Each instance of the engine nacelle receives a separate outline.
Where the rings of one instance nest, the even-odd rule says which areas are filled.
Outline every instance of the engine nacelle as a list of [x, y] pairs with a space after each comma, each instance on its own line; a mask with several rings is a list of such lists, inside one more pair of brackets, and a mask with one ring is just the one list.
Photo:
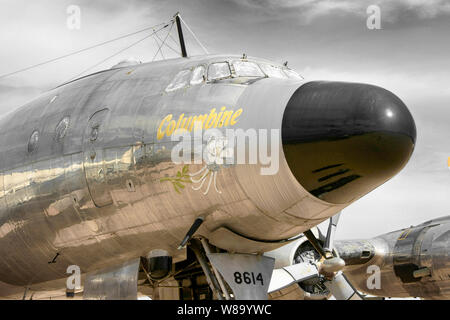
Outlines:
[[[315, 262], [320, 260], [320, 256], [305, 236], [301, 236], [298, 240], [292, 242], [282, 247], [264, 254], [266, 256], [275, 258], [275, 269], [277, 269], [304, 262]], [[318, 275], [318, 276], [298, 283], [291, 286], [297, 286], [302, 292], [295, 296], [292, 294], [293, 288], [288, 289], [287, 299], [295, 299], [318, 300], [330, 298], [330, 292], [324, 284], [325, 280], [324, 276]], [[311, 230], [317, 238], [320, 238], [321, 236], [317, 228], [312, 228]]]
[[450, 239], [449, 234], [450, 218], [447, 217], [426, 222], [420, 225], [388, 233], [369, 240], [335, 241], [335, 247], [340, 256], [346, 263], [345, 274], [351, 283], [360, 291], [377, 296], [392, 297], [420, 297], [432, 299], [450, 299]]

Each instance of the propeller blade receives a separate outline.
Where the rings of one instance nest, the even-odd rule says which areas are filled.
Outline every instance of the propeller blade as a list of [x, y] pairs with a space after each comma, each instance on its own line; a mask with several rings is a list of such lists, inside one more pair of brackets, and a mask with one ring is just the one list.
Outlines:
[[345, 261], [339, 257], [335, 257], [333, 258], [326, 259], [319, 263], [320, 264], [319, 271], [320, 273], [327, 274], [332, 274], [336, 272], [341, 271], [345, 266]]
[[341, 271], [339, 271], [331, 281], [325, 282], [325, 286], [329, 289], [333, 296], [338, 300], [363, 300], [363, 298], [354, 288]]
[[339, 220], [341, 213], [340, 211], [339, 213], [330, 218], [330, 223], [329, 223], [326, 237], [324, 245], [324, 250], [328, 252], [332, 252], [335, 234]]
[[[330, 291], [336, 300], [363, 300], [363, 297], [354, 288], [345, 276], [342, 271], [346, 263], [341, 258], [336, 257], [324, 261], [322, 267], [324, 272], [336, 272], [332, 279], [325, 282], [325, 285]], [[337, 227], [340, 218], [341, 212], [330, 218], [330, 220], [324, 245], [324, 251], [328, 253], [332, 253], [334, 248], [334, 240]]]
[[271, 281], [269, 285], [268, 293], [280, 290], [289, 286], [295, 283], [301, 282], [317, 276], [319, 275], [316, 265], [309, 262], [304, 262], [302, 263], [296, 264], [281, 268], [273, 270]]

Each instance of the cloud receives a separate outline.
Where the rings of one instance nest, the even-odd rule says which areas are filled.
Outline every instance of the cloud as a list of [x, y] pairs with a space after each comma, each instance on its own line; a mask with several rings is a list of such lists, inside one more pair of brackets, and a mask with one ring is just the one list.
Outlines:
[[317, 18], [337, 14], [344, 14], [362, 17], [367, 17], [367, 8], [371, 5], [378, 5], [381, 10], [381, 14], [383, 21], [394, 23], [406, 16], [421, 19], [431, 19], [441, 15], [450, 15], [450, 4], [445, 0], [358, 0], [282, 0], [278, 1], [264, 0], [230, 0], [252, 10], [259, 10], [269, 16], [283, 18], [287, 14], [298, 17], [300, 22], [307, 25]]
[[[401, 174], [345, 210], [339, 230], [342, 239], [373, 236], [443, 215], [450, 204], [450, 171], [446, 166], [450, 150], [448, 146], [450, 110], [450, 89], [448, 85], [450, 65], [447, 53], [450, 49], [447, 39], [450, 23], [444, 19], [437, 21], [450, 13], [450, 4], [440, 0], [249, 0], [193, 0], [187, 1], [161, 0], [99, 1], [77, 0], [3, 0], [5, 9], [0, 11], [0, 41], [2, 45], [0, 52], [0, 75], [161, 22], [179, 11], [200, 39], [212, 52], [239, 53], [246, 52], [250, 55], [265, 57], [280, 62], [289, 60], [289, 65], [299, 71], [310, 80], [314, 79], [365, 82], [381, 86], [397, 94], [408, 106], [414, 115], [418, 130], [418, 145], [411, 161]], [[26, 103], [46, 88], [51, 88], [140, 38], [136, 37], [124, 40], [51, 64], [0, 81], [0, 115]], [[122, 59], [132, 56], [144, 61], [150, 61], [158, 48], [152, 39], [99, 66], [97, 70], [109, 67]], [[367, 7], [373, 4], [380, 4], [383, 31], [370, 31], [366, 29]], [[80, 31], [69, 31], [66, 26], [68, 4], [80, 5], [82, 12], [82, 26]], [[193, 41], [186, 32], [189, 54], [195, 53]]]
[[27, 86], [14, 86], [2, 84], [0, 82], [0, 117], [14, 110], [24, 104], [30, 101], [42, 92], [39, 88]]
[[397, 176], [380, 187], [344, 209], [336, 237], [339, 239], [370, 238], [392, 231], [418, 224], [434, 218], [450, 215], [450, 199], [448, 195], [450, 191], [450, 170], [443, 165], [440, 171], [435, 173], [413, 173], [409, 170], [405, 170]]

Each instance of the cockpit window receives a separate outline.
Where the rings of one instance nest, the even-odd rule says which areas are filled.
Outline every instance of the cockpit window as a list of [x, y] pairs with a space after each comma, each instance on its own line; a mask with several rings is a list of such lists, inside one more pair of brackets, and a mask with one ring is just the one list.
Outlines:
[[183, 70], [179, 72], [165, 90], [168, 92], [180, 89], [188, 85], [190, 81], [191, 77], [191, 70], [187, 69], [189, 70]]
[[226, 62], [221, 62], [217, 63], [214, 63], [208, 66], [208, 80], [216, 80], [223, 79], [231, 77], [231, 72], [229, 64]]
[[190, 81], [190, 85], [197, 85], [201, 83], [205, 80], [205, 67], [203, 66], [198, 66], [193, 70], [192, 75], [192, 77]]
[[296, 72], [290, 69], [285, 69], [283, 70], [290, 79], [301, 80], [305, 79]]
[[234, 61], [233, 64], [234, 69], [237, 77], [265, 77], [265, 75], [261, 70], [257, 64], [253, 62], [243, 61]]
[[288, 77], [282, 70], [281, 68], [277, 67], [267, 64], [261, 64], [260, 66], [263, 71], [265, 72], [268, 77], [273, 78], [287, 79]]

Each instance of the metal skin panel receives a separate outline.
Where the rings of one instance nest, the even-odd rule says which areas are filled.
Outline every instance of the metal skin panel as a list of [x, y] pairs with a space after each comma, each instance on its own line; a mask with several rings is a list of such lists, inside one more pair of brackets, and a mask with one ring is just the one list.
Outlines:
[[106, 126], [110, 110], [108, 109], [104, 109], [98, 111], [91, 116], [86, 127], [83, 138], [84, 160], [84, 169], [90, 194], [96, 206], [100, 208], [112, 204], [112, 199], [108, 188], [107, 177], [110, 173], [109, 162], [115, 162], [115, 156], [111, 159], [105, 159], [105, 153], [102, 147], [104, 140], [104, 135], [107, 130]]
[[[9, 233], [10, 233], [13, 229], [11, 225], [8, 221], [8, 211], [5, 194], [4, 183], [4, 175], [5, 174], [1, 173], [0, 182], [0, 237], [4, 237]], [[8, 267], [8, 263], [7, 259], [0, 259], [0, 269], [7, 269]]]
[[[349, 280], [358, 290], [372, 295], [392, 297], [421, 297], [427, 299], [450, 299], [450, 261], [449, 257], [450, 239], [449, 235], [450, 217], [440, 218], [417, 226], [392, 232], [370, 240], [363, 240], [355, 243], [369, 243], [359, 249], [372, 250], [373, 257], [363, 264], [347, 266], [344, 271]], [[381, 272], [380, 289], [368, 289], [366, 280], [373, 274], [367, 272], [367, 268], [373, 264], [379, 267]], [[418, 278], [414, 278], [413, 271], [428, 267], [432, 275]], [[336, 248], [339, 253], [344, 252], [344, 257], [348, 251], [348, 242], [336, 241]]]
[[[241, 58], [226, 56], [200, 56], [187, 59], [177, 59], [110, 70], [82, 78], [57, 88], [0, 120], [0, 171], [4, 180], [7, 209], [0, 206], [1, 228], [10, 232], [0, 232], [0, 256], [8, 258], [0, 266], [0, 280], [15, 285], [28, 285], [66, 277], [66, 270], [69, 265], [77, 264], [83, 273], [116, 265], [147, 253], [154, 249], [167, 250], [175, 261], [185, 259], [185, 252], [176, 249], [198, 215], [206, 218], [198, 233], [206, 238], [217, 229], [224, 227], [254, 239], [275, 241], [292, 237], [308, 229], [340, 211], [350, 203], [334, 204], [313, 197], [292, 174], [282, 149], [279, 154], [280, 168], [275, 175], [263, 177], [260, 173], [261, 163], [220, 168], [217, 175], [218, 192], [212, 187], [205, 193], [206, 185], [200, 190], [194, 190], [191, 183], [175, 188], [174, 178], [179, 173], [192, 174], [201, 170], [205, 164], [189, 164], [187, 173], [183, 171], [184, 166], [174, 164], [171, 159], [171, 150], [176, 143], [166, 136], [157, 139], [159, 125], [171, 113], [174, 119], [210, 113], [211, 109], [243, 110], [234, 128], [249, 129], [282, 129], [283, 113], [290, 98], [305, 81], [270, 78], [247, 82], [236, 79], [205, 83], [168, 93], [164, 90], [176, 74], [181, 70], [203, 64]], [[83, 136], [91, 115], [107, 106], [111, 111], [106, 120], [101, 143], [95, 145], [96, 158], [96, 169], [103, 170], [101, 179], [97, 181], [86, 161], [87, 151]], [[60, 141], [49, 139], [53, 120], [55, 129], [63, 114], [70, 117], [70, 127], [66, 136]], [[27, 153], [28, 140], [35, 127], [47, 134], [35, 153]], [[274, 243], [258, 243], [258, 251], [274, 250]], [[94, 180], [97, 194], [93, 193]], [[225, 242], [221, 249], [228, 249]]]
[[137, 288], [138, 272], [140, 261], [140, 259], [136, 259], [117, 266], [92, 273], [88, 273], [84, 282], [83, 299], [88, 300], [137, 300]]

